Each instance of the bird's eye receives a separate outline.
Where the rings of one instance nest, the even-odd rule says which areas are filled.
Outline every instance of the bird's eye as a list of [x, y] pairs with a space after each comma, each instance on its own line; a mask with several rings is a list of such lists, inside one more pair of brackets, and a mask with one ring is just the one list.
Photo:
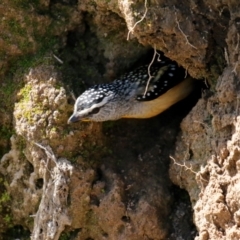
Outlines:
[[91, 113], [92, 114], [97, 114], [100, 110], [100, 108], [96, 108], [92, 110]]

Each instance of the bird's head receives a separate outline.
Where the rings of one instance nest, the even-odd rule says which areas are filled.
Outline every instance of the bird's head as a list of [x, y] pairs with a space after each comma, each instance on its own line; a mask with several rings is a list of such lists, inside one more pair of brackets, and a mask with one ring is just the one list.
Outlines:
[[74, 106], [74, 111], [71, 117], [69, 118], [68, 123], [72, 123], [80, 121], [99, 121], [97, 122], [111, 120], [110, 113], [112, 114], [114, 110], [113, 101], [110, 100], [112, 100], [114, 96], [114, 92], [110, 89], [109, 88], [107, 84], [103, 84], [101, 85], [97, 85], [92, 87], [81, 94], [77, 99]]

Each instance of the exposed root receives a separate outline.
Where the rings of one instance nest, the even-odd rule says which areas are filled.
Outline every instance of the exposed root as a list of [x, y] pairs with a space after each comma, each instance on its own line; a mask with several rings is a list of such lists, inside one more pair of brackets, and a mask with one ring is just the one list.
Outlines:
[[128, 31], [127, 40], [128, 41], [130, 37], [130, 34], [133, 33], [133, 32], [135, 28], [139, 23], [143, 21], [146, 16], [148, 10], [147, 5], [147, 0], [145, 0], [145, 6], [144, 4], [145, 8], [145, 11], [141, 19], [135, 23], [133, 27]]
[[185, 38], [188, 45], [190, 45], [192, 48], [197, 49], [197, 47], [196, 47], [189, 42], [188, 37], [183, 31], [180, 26], [180, 24], [178, 20], [176, 12], [175, 11], [176, 21], [177, 25], [179, 30]]
[[73, 91], [71, 91], [70, 94], [73, 100], [76, 101], [77, 98], [76, 97]]
[[237, 71], [236, 70], [238, 66], [239, 62], [238, 64], [238, 61], [236, 61], [233, 69], [232, 72], [233, 73], [236, 75], [237, 75]]
[[238, 112], [239, 106], [239, 97], [237, 97], [237, 103], [236, 112], [236, 116], [238, 116], [239, 110]]
[[53, 53], [53, 57], [61, 64], [65, 63], [64, 62], [54, 54]]
[[153, 77], [151, 74], [150, 70], [153, 63], [155, 59], [156, 55], [158, 56], [157, 61], [161, 61], [160, 56], [159, 52], [158, 54], [156, 48], [154, 45], [154, 54], [152, 59], [148, 67], [148, 75], [149, 77], [145, 88], [145, 92], [144, 92], [143, 96], [145, 96], [148, 90], [149, 85], [151, 80]]
[[205, 76], [204, 80], [204, 84], [205, 84], [208, 89], [209, 87], [209, 85]]
[[238, 52], [239, 44], [239, 33], [237, 33], [237, 44], [235, 48], [235, 52]]
[[228, 54], [226, 46], [224, 49], [224, 53], [225, 59], [227, 63], [228, 66], [230, 63]]
[[[237, 35], [237, 42], [236, 46], [234, 50], [235, 54], [238, 54], [239, 44], [239, 39], [240, 41], [239, 37], [240, 39], [239, 34], [238, 32]], [[234, 67], [232, 71], [235, 75], [237, 75], [237, 71], [236, 70], [239, 64], [239, 55], [238, 57], [238, 61], [236, 61]]]
[[202, 177], [201, 173], [199, 172], [197, 172], [192, 169], [192, 165], [190, 163], [190, 166], [187, 166], [186, 162], [185, 164], [185, 159], [183, 164], [178, 163], [171, 155], [170, 158], [171, 159], [172, 159], [174, 163], [174, 165], [176, 165], [180, 167], [182, 169], [186, 169], [184, 170], [189, 171], [195, 175], [195, 178], [198, 182], [198, 179], [200, 183], [202, 188], [201, 190], [205, 189], [204, 188], [204, 186], [203, 182], [207, 183], [208, 181]]
[[163, 38], [163, 36], [161, 39], [165, 47], [167, 48], [167, 46]]
[[185, 169], [186, 171], [190, 171], [191, 172], [195, 175], [197, 175], [197, 171], [196, 173], [192, 168], [192, 166], [190, 163], [190, 167], [186, 165], [185, 161], [184, 160], [184, 164], [181, 164], [176, 161], [171, 155], [170, 157], [173, 161], [175, 165], [180, 166], [180, 167]]
[[188, 67], [187, 65], [187, 68], [185, 70], [185, 74], [184, 78], [186, 78], [188, 74], [189, 65]]

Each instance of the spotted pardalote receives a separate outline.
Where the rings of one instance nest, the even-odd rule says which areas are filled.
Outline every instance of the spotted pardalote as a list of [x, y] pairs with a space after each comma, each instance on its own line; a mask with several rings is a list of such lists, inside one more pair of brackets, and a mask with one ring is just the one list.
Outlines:
[[155, 60], [151, 66], [148, 65], [142, 66], [133, 71], [131, 71], [110, 83], [106, 84], [101, 84], [91, 87], [81, 94], [77, 99], [74, 106], [74, 111], [71, 117], [69, 118], [68, 123], [76, 122], [80, 120], [85, 121], [99, 121], [116, 120], [122, 118], [149, 118], [159, 114], [177, 102], [189, 95], [193, 88], [193, 84], [194, 80], [190, 77], [186, 75], [186, 71], [174, 61], [165, 58], [161, 61]]

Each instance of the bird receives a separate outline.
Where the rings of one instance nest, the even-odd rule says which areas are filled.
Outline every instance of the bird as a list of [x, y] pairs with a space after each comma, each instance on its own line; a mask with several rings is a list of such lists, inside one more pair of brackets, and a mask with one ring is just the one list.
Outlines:
[[112, 120], [117, 120], [123, 118], [136, 118], [140, 119], [153, 117], [161, 113], [169, 108], [176, 103], [185, 98], [190, 94], [194, 87], [194, 79], [188, 75], [186, 77], [186, 70], [175, 62], [165, 57], [166, 58], [160, 60], [156, 57], [152, 64], [140, 66], [136, 69], [125, 74], [110, 83], [105, 83], [92, 86], [81, 94], [75, 101], [73, 113], [68, 120], [68, 123], [72, 123], [80, 121], [91, 121], [100, 122]]

